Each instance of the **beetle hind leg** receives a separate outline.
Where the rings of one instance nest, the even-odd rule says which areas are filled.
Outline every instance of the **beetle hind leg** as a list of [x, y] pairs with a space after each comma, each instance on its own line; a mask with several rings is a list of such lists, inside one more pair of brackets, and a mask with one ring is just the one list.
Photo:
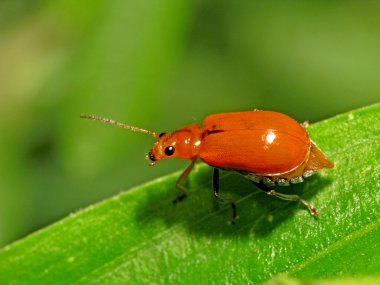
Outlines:
[[221, 197], [219, 191], [219, 170], [220, 169], [214, 168], [213, 175], [213, 186], [214, 196], [217, 201], [221, 203], [226, 204], [226, 203], [230, 204], [232, 211], [232, 224], [235, 224], [236, 220], [238, 217], [236, 208], [236, 204], [231, 200], [233, 199], [226, 199]]
[[301, 202], [309, 211], [312, 216], [314, 216], [318, 217], [319, 215], [317, 210], [312, 204], [307, 201], [303, 199], [298, 195], [292, 194], [286, 194], [280, 193], [270, 188], [262, 183], [257, 183], [252, 181], [253, 184], [262, 191], [271, 196], [274, 196], [280, 199], [288, 201], [292, 201]]

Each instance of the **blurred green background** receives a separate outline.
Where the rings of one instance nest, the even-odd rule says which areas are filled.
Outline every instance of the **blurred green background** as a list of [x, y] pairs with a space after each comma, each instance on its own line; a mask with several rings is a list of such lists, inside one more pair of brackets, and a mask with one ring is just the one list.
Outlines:
[[57, 0], [53, 1], [1, 0], [0, 8], [0, 246], [8, 243], [63, 217], [80, 208], [159, 176], [185, 167], [189, 162], [171, 160], [160, 162], [153, 168], [149, 168], [144, 158], [154, 140], [150, 137], [99, 123], [79, 119], [80, 113], [94, 113], [160, 132], [169, 131], [204, 118], [208, 114], [219, 112], [259, 109], [272, 109], [287, 113], [300, 121], [306, 120], [317, 121], [351, 109], [378, 102], [380, 97], [380, 4], [375, 1], [260, 1], [116, 0]]

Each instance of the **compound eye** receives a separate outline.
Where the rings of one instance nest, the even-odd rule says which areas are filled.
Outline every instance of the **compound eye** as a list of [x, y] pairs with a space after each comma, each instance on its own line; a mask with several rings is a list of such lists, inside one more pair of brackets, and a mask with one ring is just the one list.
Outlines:
[[173, 154], [175, 150], [173, 146], [169, 146], [167, 147], [166, 147], [164, 151], [167, 156], [169, 156], [173, 155]]

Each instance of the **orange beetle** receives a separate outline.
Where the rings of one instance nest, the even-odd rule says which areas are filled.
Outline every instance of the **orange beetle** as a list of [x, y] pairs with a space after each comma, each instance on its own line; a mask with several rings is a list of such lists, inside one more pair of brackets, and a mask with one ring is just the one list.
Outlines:
[[243, 175], [250, 180], [261, 190], [270, 195], [286, 200], [299, 201], [307, 207], [312, 215], [318, 216], [317, 210], [309, 203], [298, 196], [279, 193], [269, 187], [277, 185], [284, 186], [294, 183], [299, 183], [303, 181], [303, 177], [307, 177], [324, 168], [330, 168], [334, 166], [311, 140], [305, 129], [307, 124], [300, 124], [290, 117], [279, 112], [255, 110], [251, 111], [216, 114], [206, 117], [203, 123], [203, 128], [198, 124], [192, 124], [181, 128], [171, 133], [163, 133], [159, 135], [155, 132], [139, 128], [109, 119], [92, 115], [81, 115], [82, 118], [91, 119], [113, 124], [133, 131], [147, 133], [158, 139], [146, 157], [151, 160], [150, 166], [155, 165], [156, 161], [167, 158], [176, 157], [192, 160], [190, 164], [178, 179], [176, 186], [184, 192], [174, 202], [180, 201], [186, 197], [187, 189], [180, 185], [190, 173], [198, 156], [206, 164], [214, 167], [213, 180], [214, 195], [217, 200], [230, 203], [233, 211], [233, 223], [237, 217], [235, 204], [231, 201], [222, 199], [219, 194], [219, 169], [235, 171]]

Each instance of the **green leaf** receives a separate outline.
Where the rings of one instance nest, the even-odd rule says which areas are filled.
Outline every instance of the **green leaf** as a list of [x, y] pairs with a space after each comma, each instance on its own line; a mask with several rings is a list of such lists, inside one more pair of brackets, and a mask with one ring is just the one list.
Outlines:
[[279, 275], [265, 283], [265, 285], [376, 285], [380, 284], [380, 276], [372, 277], [365, 277], [347, 278], [331, 279], [309, 280], [299, 280]]
[[[310, 177], [304, 183], [285, 188], [281, 192], [298, 193], [318, 207], [320, 219], [312, 218], [307, 210], [297, 203], [279, 200], [261, 193], [250, 182], [239, 175], [224, 171], [221, 176], [221, 194], [232, 197], [236, 202], [240, 218], [235, 225], [231, 225], [231, 211], [229, 207], [219, 205], [213, 200], [211, 188], [211, 167], [202, 164], [198, 165], [188, 178], [186, 185], [191, 190], [187, 200], [173, 206], [172, 200], [176, 195], [175, 182], [180, 172], [153, 181], [78, 212], [59, 222], [0, 250], [0, 284], [166, 284], [170, 283], [179, 284], [260, 284], [279, 274], [307, 280], [319, 278], [347, 278], [380, 275], [380, 194], [380, 103], [311, 125], [308, 130], [312, 138], [335, 164], [335, 168]], [[126, 176], [139, 175], [131, 170]]]

